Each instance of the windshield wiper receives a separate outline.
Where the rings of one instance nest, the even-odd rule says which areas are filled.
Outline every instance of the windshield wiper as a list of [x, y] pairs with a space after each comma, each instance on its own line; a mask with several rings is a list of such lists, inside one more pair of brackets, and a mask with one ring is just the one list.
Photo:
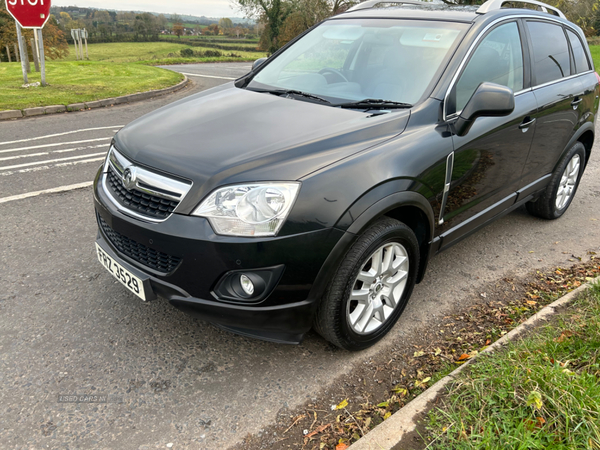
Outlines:
[[332, 105], [341, 108], [356, 109], [401, 109], [410, 108], [414, 105], [406, 103], [379, 99], [364, 99], [359, 101], [347, 103], [338, 104]]
[[273, 90], [259, 89], [251, 89], [259, 92], [263, 92], [279, 96], [285, 96], [290, 95], [303, 97], [319, 101], [325, 103], [330, 104], [331, 102], [321, 97], [312, 94], [297, 90], [293, 90], [277, 89]]

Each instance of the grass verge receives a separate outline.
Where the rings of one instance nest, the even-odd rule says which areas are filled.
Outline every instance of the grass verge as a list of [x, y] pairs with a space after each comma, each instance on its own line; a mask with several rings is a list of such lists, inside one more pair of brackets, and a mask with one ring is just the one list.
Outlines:
[[[472, 294], [447, 315], [376, 355], [356, 367], [348, 374], [337, 379], [317, 397], [298, 408], [278, 413], [276, 422], [258, 434], [247, 436], [242, 444], [235, 446], [236, 450], [282, 450], [286, 449], [319, 450], [337, 450], [345, 448], [396, 412], [438, 380], [461, 365], [544, 307], [565, 294], [600, 275], [600, 261], [595, 252], [591, 251], [584, 257], [573, 256], [566, 259], [576, 264], [566, 267], [555, 267], [516, 278], [506, 277], [483, 286]], [[422, 427], [406, 439], [403, 449], [425, 449], [430, 441], [423, 440], [428, 431]]]
[[429, 430], [432, 449], [505, 449], [600, 449], [600, 283], [595, 283], [588, 291], [552, 323], [538, 330], [533, 336], [511, 343], [501, 352], [484, 356], [460, 375], [442, 401], [442, 405], [429, 413]]
[[[264, 52], [246, 51], [230, 52], [226, 50], [219, 51], [224, 56], [216, 57], [198, 57], [182, 58], [180, 52], [183, 48], [191, 48], [197, 53], [214, 49], [167, 42], [148, 42], [146, 43], [122, 43], [92, 44], [88, 46], [89, 61], [76, 61], [73, 45], [70, 56], [63, 60], [46, 62], [46, 80], [50, 86], [22, 88], [23, 81], [20, 63], [0, 63], [0, 110], [22, 109], [41, 106], [61, 105], [98, 100], [124, 95], [164, 88], [177, 84], [184, 78], [181, 74], [151, 66], [160, 65], [206, 62], [230, 62], [253, 61], [264, 56]], [[29, 76], [29, 83], [40, 82], [40, 74], [33, 71]]]
[[[57, 62], [49, 61], [46, 65], [46, 76], [49, 86], [22, 88], [23, 81], [20, 63], [0, 64], [0, 110], [22, 109], [32, 107], [55, 105], [63, 105], [109, 98], [168, 87], [178, 83], [183, 79], [182, 75], [168, 70], [137, 64], [109, 64], [91, 61], [63, 61]], [[32, 72], [29, 77], [29, 83], [40, 82], [40, 74]]]

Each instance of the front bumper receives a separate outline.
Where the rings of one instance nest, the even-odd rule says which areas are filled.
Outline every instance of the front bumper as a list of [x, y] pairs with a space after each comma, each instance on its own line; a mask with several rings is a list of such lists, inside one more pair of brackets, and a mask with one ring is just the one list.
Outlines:
[[[336, 229], [326, 229], [282, 237], [268, 238], [240, 238], [215, 235], [208, 221], [203, 218], [174, 214], [162, 223], [151, 223], [132, 218], [117, 210], [107, 196], [100, 181], [103, 175], [99, 172], [94, 184], [94, 199], [96, 214], [115, 232], [155, 251], [181, 258], [176, 268], [169, 273], [161, 273], [120, 252], [100, 225], [97, 240], [98, 244], [115, 259], [129, 268], [142, 279], [148, 279], [154, 293], [166, 299], [176, 307], [236, 333], [278, 342], [298, 343], [311, 326], [317, 299], [315, 295], [323, 289], [314, 289], [314, 283], [328, 257], [344, 233]], [[259, 269], [280, 265], [286, 266], [279, 281], [264, 299], [254, 303], [237, 302], [218, 298], [214, 291], [215, 287], [225, 274], [232, 271]]]

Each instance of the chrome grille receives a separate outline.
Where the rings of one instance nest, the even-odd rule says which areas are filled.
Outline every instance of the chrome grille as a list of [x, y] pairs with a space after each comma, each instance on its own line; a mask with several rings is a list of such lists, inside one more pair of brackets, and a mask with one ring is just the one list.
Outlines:
[[135, 165], [119, 153], [113, 146], [105, 163], [103, 186], [109, 197], [118, 209], [127, 214], [150, 221], [159, 222], [165, 220], [172, 214], [191, 187], [191, 183], [187, 183], [164, 176]]
[[172, 213], [180, 202], [160, 198], [137, 190], [135, 188], [128, 191], [124, 186], [121, 178], [117, 175], [112, 167], [109, 167], [107, 177], [107, 186], [113, 197], [116, 200], [124, 207], [141, 214], [160, 219], [166, 219]]

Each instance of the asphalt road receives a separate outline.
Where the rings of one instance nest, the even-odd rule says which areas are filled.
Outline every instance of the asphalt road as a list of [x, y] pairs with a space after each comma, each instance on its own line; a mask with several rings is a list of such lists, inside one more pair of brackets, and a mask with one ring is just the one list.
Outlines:
[[[566, 215], [558, 221], [549, 222], [530, 217], [524, 210], [517, 210], [432, 260], [425, 281], [417, 286], [407, 310], [389, 337], [372, 349], [355, 355], [336, 350], [312, 333], [301, 346], [284, 346], [238, 337], [180, 312], [161, 299], [145, 304], [127, 291], [97, 263], [94, 248], [96, 229], [90, 187], [77, 188], [91, 182], [114, 132], [139, 116], [185, 96], [225, 82], [248, 71], [248, 63], [169, 67], [191, 75], [194, 85], [178, 93], [145, 102], [77, 113], [42, 116], [0, 124], [0, 448], [164, 448], [171, 442], [174, 448], [220, 449], [236, 443], [248, 432], [256, 432], [273, 420], [280, 409], [299, 404], [384, 347], [412, 338], [417, 328], [435, 322], [454, 306], [489, 281], [557, 264], [567, 264], [572, 255], [581, 256], [600, 247], [600, 156], [596, 145], [578, 194]], [[76, 394], [106, 397], [107, 403], [60, 403], [59, 397]], [[46, 193], [60, 187], [63, 193]]]

